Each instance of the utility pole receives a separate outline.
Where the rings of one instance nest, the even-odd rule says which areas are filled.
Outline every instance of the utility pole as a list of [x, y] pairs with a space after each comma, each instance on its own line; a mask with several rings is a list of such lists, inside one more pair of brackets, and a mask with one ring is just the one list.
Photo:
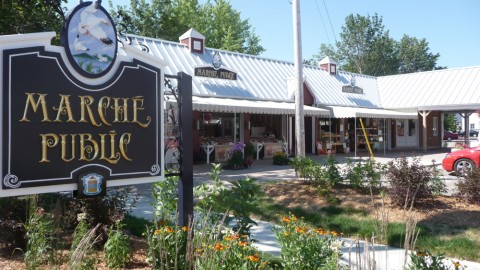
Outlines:
[[295, 57], [294, 64], [296, 88], [295, 97], [295, 127], [296, 149], [296, 157], [305, 157], [305, 139], [304, 116], [304, 110], [303, 73], [302, 53], [301, 30], [300, 2], [301, 0], [292, 0], [293, 10], [293, 16], [294, 32], [294, 51]]

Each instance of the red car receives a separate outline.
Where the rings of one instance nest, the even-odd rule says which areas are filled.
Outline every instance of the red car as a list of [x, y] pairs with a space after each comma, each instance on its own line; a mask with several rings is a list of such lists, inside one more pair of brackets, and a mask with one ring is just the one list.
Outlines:
[[443, 140], [451, 141], [454, 140], [458, 139], [458, 134], [453, 132], [448, 131], [444, 131]]
[[464, 149], [452, 152], [446, 155], [442, 162], [442, 168], [449, 172], [454, 171], [459, 173], [464, 174], [469, 171], [475, 166], [480, 169], [480, 147], [476, 147], [472, 148]]

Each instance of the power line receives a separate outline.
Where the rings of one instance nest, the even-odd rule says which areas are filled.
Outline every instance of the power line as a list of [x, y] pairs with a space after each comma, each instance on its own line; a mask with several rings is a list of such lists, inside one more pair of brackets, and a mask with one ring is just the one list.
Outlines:
[[335, 39], [335, 46], [337, 43], [337, 41], [334, 29], [333, 30], [333, 26], [329, 15], [328, 9], [325, 3], [325, 0], [323, 0], [323, 2], [327, 15], [332, 31]]
[[317, 10], [319, 14], [321, 19], [322, 25], [327, 36], [328, 42], [331, 46], [331, 43], [328, 32], [326, 28], [323, 20], [323, 16], [322, 15], [319, 7], [318, 4], [317, 0], [315, 0], [316, 6], [317, 6]]

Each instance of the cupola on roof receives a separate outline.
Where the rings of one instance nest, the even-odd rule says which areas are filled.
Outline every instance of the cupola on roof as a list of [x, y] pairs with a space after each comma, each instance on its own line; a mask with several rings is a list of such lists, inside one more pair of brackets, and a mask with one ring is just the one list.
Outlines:
[[179, 37], [180, 43], [186, 45], [189, 49], [190, 52], [195, 53], [199, 53], [203, 54], [204, 53], [205, 43], [205, 36], [204, 36], [193, 28], [189, 29], [189, 30]]

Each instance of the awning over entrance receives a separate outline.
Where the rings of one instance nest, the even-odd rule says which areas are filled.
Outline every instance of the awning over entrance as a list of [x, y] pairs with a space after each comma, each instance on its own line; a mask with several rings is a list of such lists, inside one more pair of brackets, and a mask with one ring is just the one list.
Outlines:
[[[287, 102], [263, 101], [238, 99], [224, 98], [206, 97], [192, 96], [193, 110], [201, 111], [224, 112], [249, 113], [262, 114], [284, 114], [295, 115], [295, 103]], [[304, 115], [330, 117], [330, 111], [328, 110], [304, 105]]]
[[400, 119], [418, 119], [418, 113], [406, 113], [388, 110], [382, 109], [359, 108], [355, 107], [328, 106], [327, 107], [332, 109], [334, 118], [353, 118], [357, 117], [374, 118]]

